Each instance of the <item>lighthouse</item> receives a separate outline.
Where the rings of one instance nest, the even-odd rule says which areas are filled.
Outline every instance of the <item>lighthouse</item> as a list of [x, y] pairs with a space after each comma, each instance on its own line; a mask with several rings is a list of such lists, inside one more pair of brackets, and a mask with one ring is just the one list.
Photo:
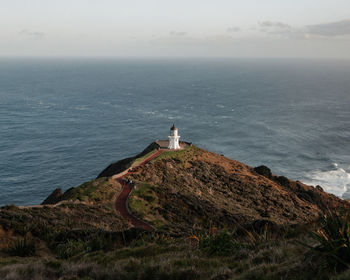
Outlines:
[[168, 149], [180, 149], [179, 140], [180, 136], [178, 134], [178, 130], [174, 123], [173, 125], [170, 129], [170, 135], [168, 136], [169, 140], [169, 144]]

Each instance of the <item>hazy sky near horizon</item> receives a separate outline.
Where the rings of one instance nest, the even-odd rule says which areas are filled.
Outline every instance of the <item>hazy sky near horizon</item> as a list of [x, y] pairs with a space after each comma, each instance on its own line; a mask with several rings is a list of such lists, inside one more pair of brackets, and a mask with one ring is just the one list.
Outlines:
[[158, 56], [245, 57], [322, 57], [350, 58], [350, 0], [179, 0], [175, 1], [165, 0], [28, 0], [0, 0], [0, 56], [104, 56], [129, 57]]

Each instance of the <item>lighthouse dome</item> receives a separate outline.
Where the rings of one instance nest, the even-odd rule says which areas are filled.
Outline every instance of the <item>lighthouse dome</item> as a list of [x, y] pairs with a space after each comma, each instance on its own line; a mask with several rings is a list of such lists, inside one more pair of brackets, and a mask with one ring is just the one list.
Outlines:
[[170, 130], [177, 130], [177, 128], [175, 124], [174, 123]]

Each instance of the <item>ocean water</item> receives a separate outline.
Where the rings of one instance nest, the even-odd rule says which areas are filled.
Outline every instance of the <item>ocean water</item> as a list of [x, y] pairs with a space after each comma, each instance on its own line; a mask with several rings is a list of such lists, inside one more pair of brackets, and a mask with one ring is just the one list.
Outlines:
[[315, 60], [219, 59], [155, 59], [115, 60], [81, 59], [0, 59], [0, 205], [11, 204], [24, 205], [39, 204], [55, 187], [66, 189], [92, 179], [110, 163], [138, 153], [153, 140], [167, 138], [170, 126], [175, 122], [183, 140], [190, 141], [198, 146], [240, 161], [252, 166], [268, 165], [274, 173], [315, 185], [319, 184], [327, 191], [341, 196], [350, 185], [350, 61]]

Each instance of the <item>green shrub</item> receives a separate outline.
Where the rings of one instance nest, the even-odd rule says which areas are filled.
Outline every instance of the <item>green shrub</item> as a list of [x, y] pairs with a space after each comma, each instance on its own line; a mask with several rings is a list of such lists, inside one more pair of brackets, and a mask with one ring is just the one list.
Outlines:
[[10, 244], [9, 248], [7, 249], [7, 253], [12, 256], [16, 256], [23, 257], [32, 256], [35, 254], [36, 250], [36, 249], [35, 245], [33, 241], [26, 238], [22, 239], [19, 239]]
[[57, 246], [56, 250], [59, 257], [60, 258], [65, 259], [69, 258], [78, 254], [86, 251], [86, 243], [80, 240], [76, 240], [68, 239], [66, 243], [60, 244]]
[[87, 250], [90, 251], [107, 250], [115, 247], [115, 241], [110, 235], [109, 237], [102, 234], [100, 235], [96, 234], [92, 236], [91, 236], [89, 241], [88, 242], [88, 246]]
[[289, 178], [287, 178], [284, 176], [279, 176], [274, 179], [278, 182], [276, 183], [278, 183], [282, 186], [288, 187], [290, 183], [288, 179]]
[[45, 266], [51, 269], [58, 270], [62, 268], [62, 263], [59, 261], [47, 261], [45, 264]]
[[263, 176], [270, 179], [272, 178], [272, 174], [271, 170], [266, 166], [262, 165], [257, 167], [256, 168], [255, 166], [254, 171]]
[[144, 280], [152, 279], [153, 280], [161, 280], [165, 279], [170, 280], [195, 280], [200, 279], [200, 276], [198, 272], [193, 268], [181, 270], [170, 270], [166, 271], [163, 269], [158, 265], [154, 266], [151, 266], [145, 267], [143, 271], [139, 274], [137, 279]]
[[225, 231], [221, 231], [219, 234], [215, 235], [210, 235], [200, 240], [199, 245], [200, 249], [204, 251], [210, 255], [222, 256], [226, 256], [232, 254], [234, 250], [238, 248], [239, 244], [233, 239], [233, 235]]
[[318, 242], [318, 246], [311, 247], [311, 251], [309, 251], [309, 255], [315, 260], [323, 259], [323, 267], [333, 271], [340, 271], [349, 268], [350, 262], [350, 213], [349, 211], [344, 215], [328, 212], [321, 220], [321, 227], [317, 231], [311, 232], [313, 239]]

